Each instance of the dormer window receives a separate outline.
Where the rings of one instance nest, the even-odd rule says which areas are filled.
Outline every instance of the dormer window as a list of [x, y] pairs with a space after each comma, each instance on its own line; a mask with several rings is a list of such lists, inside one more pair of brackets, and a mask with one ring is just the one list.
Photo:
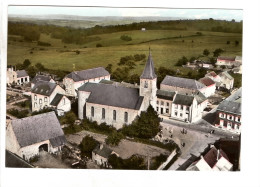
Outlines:
[[145, 81], [144, 86], [144, 88], [148, 88], [148, 83], [149, 82]]

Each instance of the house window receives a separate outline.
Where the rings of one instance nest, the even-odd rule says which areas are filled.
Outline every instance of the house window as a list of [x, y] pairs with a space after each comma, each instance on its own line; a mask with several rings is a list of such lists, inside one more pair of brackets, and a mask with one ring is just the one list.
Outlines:
[[169, 108], [169, 103], [167, 101], [167, 105]]
[[116, 110], [113, 110], [113, 120], [116, 121]]
[[161, 101], [161, 105], [164, 105], [164, 103], [165, 102]]
[[181, 110], [183, 110], [183, 105], [181, 105]]
[[189, 111], [189, 107], [187, 105], [186, 107], [186, 111]]
[[159, 111], [159, 107], [157, 107], [157, 111]]
[[156, 105], [159, 105], [159, 101], [155, 102], [158, 104]]
[[237, 124], [232, 124], [232, 129], [235, 129], [235, 125]]
[[42, 104], [42, 99], [39, 99], [39, 103]]
[[124, 114], [124, 120], [126, 124], [128, 121], [128, 113], [126, 111]]
[[35, 101], [34, 106], [34, 108], [37, 108], [37, 103]]
[[37, 95], [34, 95], [34, 100], [37, 100]]
[[44, 97], [44, 102], [47, 102], [47, 97]]
[[176, 112], [175, 110], [175, 116], [179, 115], [178, 114], [177, 110]]
[[148, 88], [148, 83], [149, 82], [145, 81], [144, 86], [144, 88]]
[[239, 122], [240, 122], [240, 117], [236, 117], [236, 121]]
[[94, 107], [92, 105], [91, 110], [91, 116], [94, 117]]
[[175, 105], [175, 109], [178, 109], [178, 105]]
[[166, 109], [166, 113], [169, 113], [169, 109]]
[[180, 117], [183, 117], [183, 115], [184, 114], [180, 113]]
[[102, 108], [102, 119], [105, 119], [105, 110], [106, 109]]

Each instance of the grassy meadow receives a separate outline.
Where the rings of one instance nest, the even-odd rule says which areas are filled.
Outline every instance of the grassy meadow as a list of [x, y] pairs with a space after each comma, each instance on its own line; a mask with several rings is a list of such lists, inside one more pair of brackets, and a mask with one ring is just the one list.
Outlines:
[[[105, 67], [109, 64], [113, 64], [113, 69], [115, 69], [121, 57], [128, 55], [141, 54], [148, 56], [149, 47], [151, 48], [153, 60], [154, 60], [155, 67], [163, 66], [169, 68], [177, 68], [173, 67], [182, 56], [189, 58], [193, 56], [197, 57], [202, 54], [204, 49], [208, 49], [212, 57], [214, 49], [221, 48], [225, 51], [221, 56], [233, 56], [238, 55], [242, 56], [242, 34], [236, 33], [213, 32], [207, 31], [198, 31], [203, 34], [198, 36], [197, 31], [165, 30], [145, 30], [147, 31], [136, 30], [132, 31], [116, 32], [115, 33], [95, 35], [90, 37], [96, 37], [100, 39], [98, 41], [94, 41], [80, 45], [63, 43], [60, 39], [54, 39], [46, 34], [41, 34], [40, 39], [41, 42], [46, 42], [52, 45], [48, 47], [42, 46], [38, 46], [36, 42], [32, 42], [18, 41], [22, 39], [22, 36], [10, 35], [8, 37], [8, 65], [14, 65], [22, 62], [26, 59], [30, 60], [32, 64], [41, 63], [47, 68], [52, 69], [57, 69], [69, 71], [73, 71], [73, 64], [75, 64], [75, 70], [81, 70], [101, 66]], [[144, 66], [144, 62], [138, 62], [136, 67], [132, 73], [141, 74]], [[131, 36], [132, 41], [124, 41], [119, 38], [123, 35]], [[103, 47], [96, 48], [97, 43], [101, 44]], [[235, 40], [239, 41], [239, 46], [235, 45]], [[76, 50], [80, 50], [80, 54], [76, 54]], [[226, 44], [228, 40], [231, 44]]]

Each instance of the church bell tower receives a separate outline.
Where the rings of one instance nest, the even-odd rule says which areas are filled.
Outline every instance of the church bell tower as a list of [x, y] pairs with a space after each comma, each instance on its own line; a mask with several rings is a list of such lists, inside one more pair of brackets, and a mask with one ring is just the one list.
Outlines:
[[140, 77], [140, 96], [143, 96], [144, 98], [144, 105], [143, 110], [146, 110], [150, 104], [152, 105], [155, 110], [156, 106], [156, 101], [157, 83], [157, 77], [154, 70], [154, 64], [152, 59], [150, 47], [149, 50], [149, 54], [148, 59], [145, 66], [144, 70], [141, 76]]

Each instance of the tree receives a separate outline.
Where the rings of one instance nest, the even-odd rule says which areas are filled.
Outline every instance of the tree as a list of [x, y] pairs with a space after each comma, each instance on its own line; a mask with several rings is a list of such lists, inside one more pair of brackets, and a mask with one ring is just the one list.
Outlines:
[[106, 141], [107, 144], [110, 145], [118, 146], [119, 142], [120, 144], [121, 139], [125, 138], [124, 137], [124, 135], [120, 132], [115, 131], [110, 134], [108, 136], [105, 141]]
[[77, 117], [74, 112], [70, 111], [71, 112], [67, 112], [63, 118], [63, 122], [64, 124], [68, 124], [73, 125], [75, 121], [77, 118]]
[[236, 40], [235, 43], [236, 47], [237, 46], [239, 45], [239, 41]]
[[86, 156], [90, 158], [92, 158], [92, 152], [98, 144], [98, 143], [94, 138], [89, 136], [90, 135], [86, 135], [82, 140], [79, 146], [79, 147], [81, 151], [81, 155]]
[[192, 62], [196, 60], [196, 57], [191, 57], [189, 61]]
[[34, 78], [36, 75], [37, 71], [35, 67], [33, 66], [29, 66], [26, 71], [27, 71], [28, 75], [32, 78]]
[[185, 65], [187, 64], [188, 60], [184, 55], [181, 59], [179, 59], [176, 65], [176, 66], [180, 66]]
[[122, 40], [127, 41], [131, 41], [133, 39], [131, 37], [126, 35], [123, 35], [119, 38]]
[[213, 53], [213, 56], [216, 57], [218, 57], [222, 52], [223, 54], [224, 50], [220, 48], [216, 49]]
[[45, 71], [45, 69], [44, 65], [40, 64], [42, 63], [38, 63], [34, 66], [39, 70], [37, 71]]
[[203, 55], [208, 56], [210, 53], [208, 49], [204, 49], [203, 54]]
[[25, 59], [23, 63], [24, 69], [28, 68], [31, 64], [31, 63], [29, 59]]
[[103, 47], [103, 45], [99, 43], [96, 44], [97, 49], [99, 47]]
[[145, 113], [145, 111], [141, 112], [140, 118], [139, 116], [136, 121], [134, 121], [131, 125], [123, 127], [122, 132], [124, 134], [131, 137], [135, 136], [139, 138], [143, 138], [148, 139], [153, 138], [159, 131], [160, 120], [156, 111], [154, 111], [153, 107], [150, 105], [147, 110]]
[[111, 74], [112, 72], [112, 64], [108, 64], [105, 69]]

